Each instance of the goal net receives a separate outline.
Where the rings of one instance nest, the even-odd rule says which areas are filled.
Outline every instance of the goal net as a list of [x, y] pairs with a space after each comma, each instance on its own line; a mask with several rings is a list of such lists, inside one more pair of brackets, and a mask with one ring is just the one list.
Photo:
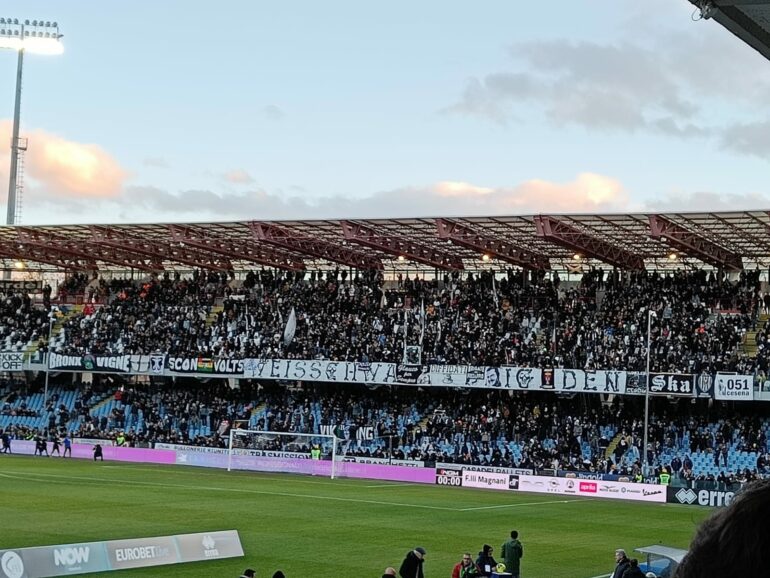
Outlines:
[[234, 428], [230, 430], [228, 448], [228, 469], [293, 473], [301, 473], [334, 477], [338, 451], [338, 439], [333, 435], [312, 434], [264, 431]]

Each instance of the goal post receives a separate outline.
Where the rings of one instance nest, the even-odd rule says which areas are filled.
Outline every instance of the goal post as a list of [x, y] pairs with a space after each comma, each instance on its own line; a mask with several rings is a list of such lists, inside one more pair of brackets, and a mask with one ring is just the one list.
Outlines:
[[[227, 470], [239, 469], [265, 471], [300, 473], [328, 473], [334, 480], [338, 451], [338, 438], [332, 435], [269, 431], [232, 428], [229, 433]], [[254, 465], [258, 459], [258, 468]]]

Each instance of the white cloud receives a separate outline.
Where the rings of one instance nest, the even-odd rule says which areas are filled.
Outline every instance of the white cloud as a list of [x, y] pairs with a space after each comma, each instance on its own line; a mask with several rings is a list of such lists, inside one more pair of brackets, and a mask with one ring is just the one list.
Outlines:
[[249, 173], [244, 170], [240, 169], [236, 169], [228, 172], [223, 175], [224, 180], [230, 183], [235, 184], [249, 184], [254, 183], [254, 179]]
[[[185, 190], [176, 193], [150, 186], [128, 186], [119, 197], [84, 202], [79, 200], [58, 198], [41, 198], [34, 217], [41, 222], [73, 222], [103, 222], [105, 214], [114, 215], [120, 219], [139, 222], [264, 219], [364, 218], [523, 214], [545, 212], [597, 212], [622, 210], [629, 206], [629, 200], [621, 182], [610, 177], [591, 173], [584, 173], [567, 183], [556, 183], [541, 179], [534, 179], [506, 187], [491, 187], [456, 181], [441, 181], [427, 186], [414, 186], [378, 192], [366, 197], [329, 196], [308, 200], [307, 196], [277, 194], [258, 189], [234, 193], [224, 193], [201, 189]], [[53, 217], [40, 217], [41, 212]]]
[[[50, 196], [89, 198], [109, 198], [119, 195], [127, 178], [128, 174], [112, 156], [97, 145], [80, 143], [40, 130], [35, 130], [24, 133], [28, 140], [28, 148], [25, 154], [25, 178], [31, 180], [33, 188], [40, 188]], [[9, 120], [0, 121], [0, 142], [10, 142], [12, 125]], [[7, 152], [1, 162], [7, 162], [9, 156]]]
[[[631, 34], [619, 41], [574, 41], [563, 39], [518, 43], [509, 50], [513, 61], [510, 70], [496, 71], [468, 80], [457, 101], [441, 112], [482, 118], [501, 125], [537, 114], [558, 127], [577, 126], [590, 130], [634, 133], [640, 131], [679, 138], [710, 139], [725, 149], [767, 158], [770, 144], [766, 129], [770, 126], [765, 110], [770, 94], [770, 70], [764, 60], [729, 34], [704, 34], [704, 30], [682, 33], [680, 28], [676, 34], [663, 31], [651, 32], [643, 36]], [[521, 108], [526, 106], [527, 116], [522, 115]], [[756, 59], [757, 67], [747, 68]]]

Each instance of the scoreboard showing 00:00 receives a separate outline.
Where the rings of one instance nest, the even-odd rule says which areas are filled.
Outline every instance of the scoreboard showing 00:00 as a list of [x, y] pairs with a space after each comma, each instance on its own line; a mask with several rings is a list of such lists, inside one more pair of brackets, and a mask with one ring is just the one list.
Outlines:
[[446, 486], [462, 486], [462, 471], [460, 470], [445, 468], [436, 468], [436, 484]]

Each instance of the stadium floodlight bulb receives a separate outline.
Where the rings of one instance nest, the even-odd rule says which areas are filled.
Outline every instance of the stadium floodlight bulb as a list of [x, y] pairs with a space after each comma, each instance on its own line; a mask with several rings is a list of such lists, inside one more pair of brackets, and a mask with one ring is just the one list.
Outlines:
[[[28, 53], [48, 55], [60, 55], [65, 50], [61, 41], [62, 36], [58, 31], [57, 22], [47, 23], [41, 20], [24, 20], [20, 25], [18, 19], [3, 18], [3, 28], [0, 32], [0, 49], [9, 49], [17, 51], [23, 50]], [[33, 27], [37, 30], [28, 30], [27, 27]], [[39, 28], [48, 28], [45, 31]]]
[[22, 42], [20, 38], [17, 38], [5, 36], [0, 36], [0, 49], [9, 49], [19, 51], [22, 46]]
[[58, 37], [43, 38], [41, 37], [27, 37], [23, 43], [23, 49], [27, 52], [36, 54], [53, 55], [59, 55], [63, 53], [64, 49], [63, 45]]

